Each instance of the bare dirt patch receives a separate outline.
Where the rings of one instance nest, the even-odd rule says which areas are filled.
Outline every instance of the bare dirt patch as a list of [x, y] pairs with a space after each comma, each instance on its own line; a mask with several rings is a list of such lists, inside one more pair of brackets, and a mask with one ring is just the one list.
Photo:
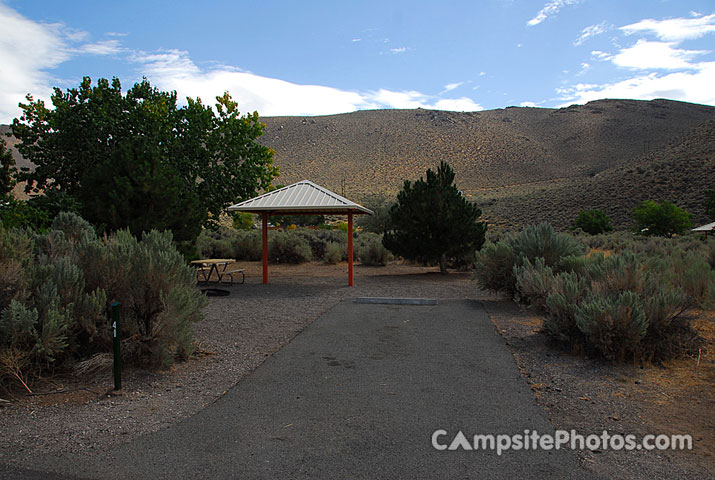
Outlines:
[[574, 430], [583, 435], [600, 434], [605, 430], [612, 434], [635, 434], [639, 439], [648, 434], [690, 434], [693, 438], [693, 451], [576, 451], [584, 467], [609, 478], [710, 478], [715, 468], [715, 373], [713, 312], [697, 312], [697, 325], [708, 340], [707, 347], [701, 351], [700, 362], [696, 370], [697, 358], [684, 358], [661, 366], [613, 365], [599, 359], [591, 359], [558, 350], [540, 330], [542, 318], [506, 299], [494, 296], [482, 303], [510, 348], [523, 374], [530, 383], [537, 401], [547, 412], [555, 429]]

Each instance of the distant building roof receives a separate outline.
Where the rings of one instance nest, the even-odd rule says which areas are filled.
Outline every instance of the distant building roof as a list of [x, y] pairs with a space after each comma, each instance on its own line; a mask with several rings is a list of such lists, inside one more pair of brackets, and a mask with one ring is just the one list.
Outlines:
[[304, 180], [228, 207], [228, 211], [256, 212], [269, 212], [277, 214], [345, 214], [349, 213], [362, 214], [374, 214], [370, 210], [335, 193], [307, 180]]
[[707, 232], [715, 230], [715, 222], [698, 227], [694, 228], [693, 227], [692, 231], [699, 232]]

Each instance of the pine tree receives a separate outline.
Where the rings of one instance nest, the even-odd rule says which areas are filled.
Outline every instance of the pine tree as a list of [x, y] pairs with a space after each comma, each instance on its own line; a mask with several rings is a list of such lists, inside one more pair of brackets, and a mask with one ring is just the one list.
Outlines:
[[482, 212], [476, 205], [468, 201], [454, 183], [455, 173], [448, 164], [442, 161], [436, 172], [428, 168], [425, 181], [424, 177], [414, 182], [407, 180], [397, 198], [396, 204], [390, 209], [387, 227], [383, 239], [384, 246], [396, 254], [405, 258], [430, 263], [439, 262], [441, 273], [447, 273], [447, 259], [460, 259], [480, 249], [485, 239], [486, 223], [477, 221]]

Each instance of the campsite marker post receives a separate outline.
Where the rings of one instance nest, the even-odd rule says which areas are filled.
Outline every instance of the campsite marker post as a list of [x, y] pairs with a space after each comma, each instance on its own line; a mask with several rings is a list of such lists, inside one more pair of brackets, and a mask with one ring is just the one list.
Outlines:
[[114, 382], [114, 390], [116, 391], [121, 390], [121, 366], [120, 343], [120, 302], [114, 301], [111, 306], [112, 313], [113, 343], [113, 350], [114, 360], [113, 364]]

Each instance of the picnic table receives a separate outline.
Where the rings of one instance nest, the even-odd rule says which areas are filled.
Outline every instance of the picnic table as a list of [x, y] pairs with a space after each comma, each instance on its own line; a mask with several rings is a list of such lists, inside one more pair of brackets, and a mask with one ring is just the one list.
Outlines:
[[[208, 283], [213, 281], [219, 283], [234, 283], [234, 275], [238, 276], [240, 273], [241, 285], [245, 282], [245, 269], [231, 268], [230, 266], [235, 263], [235, 259], [203, 259], [190, 262], [197, 268], [197, 279], [199, 283]], [[228, 281], [224, 281], [227, 277]]]

